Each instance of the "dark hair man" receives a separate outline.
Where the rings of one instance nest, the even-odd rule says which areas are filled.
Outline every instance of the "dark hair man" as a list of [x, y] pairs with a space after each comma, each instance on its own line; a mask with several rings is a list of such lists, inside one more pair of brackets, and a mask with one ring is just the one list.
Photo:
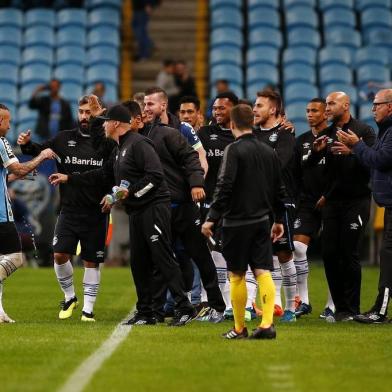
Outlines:
[[[60, 184], [60, 213], [57, 220], [53, 241], [54, 259], [54, 268], [58, 282], [65, 296], [59, 315], [59, 319], [66, 319], [72, 316], [73, 311], [78, 305], [73, 282], [73, 268], [70, 257], [75, 254], [79, 240], [81, 245], [81, 256], [85, 269], [83, 281], [84, 293], [84, 303], [81, 321], [95, 321], [93, 311], [100, 283], [100, 273], [99, 264], [104, 261], [105, 244], [108, 220], [107, 214], [102, 214], [99, 203], [107, 190], [101, 183], [93, 187], [81, 187], [72, 183]], [[103, 121], [95, 118], [105, 110], [100, 106], [97, 96], [82, 96], [79, 101], [78, 114], [78, 128], [61, 132], [42, 144], [32, 143], [30, 134], [22, 133], [18, 138], [18, 142], [24, 154], [37, 155], [43, 148], [50, 147], [58, 155], [57, 167], [58, 171], [63, 174], [82, 173], [100, 167], [109, 157], [114, 147], [114, 142], [104, 138], [102, 126]]]
[[323, 230], [322, 235], [322, 253], [327, 280], [336, 310], [335, 315], [326, 317], [326, 322], [349, 321], [360, 312], [361, 266], [359, 259], [359, 250], [365, 228], [369, 218], [370, 206], [369, 171], [361, 164], [356, 155], [351, 153], [350, 149], [337, 140], [337, 130], [351, 130], [369, 146], [374, 145], [375, 135], [373, 129], [368, 125], [353, 118], [350, 113], [350, 98], [345, 92], [331, 92], [326, 99], [326, 112], [328, 119], [332, 124], [322, 132], [319, 138], [314, 142], [312, 151], [308, 159], [310, 163], [316, 165], [324, 156], [326, 164], [326, 188], [318, 203], [318, 207], [322, 209]]
[[2, 304], [3, 285], [5, 280], [14, 272], [23, 265], [23, 257], [19, 235], [17, 231], [11, 206], [10, 199], [7, 189], [7, 181], [18, 179], [23, 177], [34, 170], [42, 162], [46, 159], [52, 159], [56, 156], [51, 149], [45, 149], [35, 158], [29, 162], [19, 163], [19, 162], [6, 138], [6, 136], [10, 128], [11, 114], [8, 108], [4, 105], [0, 103], [0, 202], [0, 323], [10, 323], [15, 322], [6, 313]]
[[378, 295], [375, 303], [369, 311], [359, 315], [354, 316], [354, 320], [366, 324], [381, 323], [386, 321], [388, 305], [392, 292], [392, 234], [391, 230], [392, 220], [392, 190], [391, 186], [392, 180], [391, 172], [392, 166], [392, 89], [383, 89], [376, 93], [373, 103], [372, 110], [374, 118], [378, 126], [379, 130], [376, 142], [371, 148], [353, 132], [338, 131], [337, 136], [340, 141], [352, 148], [359, 162], [371, 169], [371, 182], [373, 193], [373, 197], [379, 206], [385, 207], [384, 220], [384, 231], [380, 255], [380, 273], [378, 289]]
[[180, 99], [179, 103], [180, 107], [179, 112], [179, 117], [181, 122], [185, 122], [191, 125], [197, 133], [202, 125], [202, 116], [200, 110], [200, 101], [197, 97], [193, 96], [185, 96]]
[[[275, 289], [270, 270], [273, 270], [271, 237], [274, 242], [283, 235], [283, 227], [282, 220], [285, 209], [283, 200], [284, 192], [284, 187], [281, 180], [281, 172], [278, 159], [274, 151], [258, 140], [252, 132], [253, 114], [251, 107], [242, 104], [234, 107], [231, 112], [231, 128], [236, 141], [226, 147], [224, 153], [217, 186], [212, 203], [202, 230], [207, 237], [211, 236], [214, 225], [223, 217], [222, 238], [223, 252], [230, 275], [230, 292], [233, 309], [235, 326], [222, 336], [227, 339], [238, 339], [247, 337], [248, 333], [245, 324], [245, 309], [247, 297], [245, 274], [249, 265], [256, 277], [259, 287], [260, 298], [262, 298], [263, 316], [261, 324], [253, 333], [251, 338], [258, 339], [272, 339], [277, 336], [273, 324]], [[274, 216], [274, 222], [271, 229], [269, 215]]]

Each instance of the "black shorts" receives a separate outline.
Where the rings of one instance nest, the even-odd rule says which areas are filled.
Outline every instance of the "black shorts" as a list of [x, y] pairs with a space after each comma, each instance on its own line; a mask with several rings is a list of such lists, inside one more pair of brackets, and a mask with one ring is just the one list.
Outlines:
[[293, 234], [294, 229], [295, 211], [295, 205], [286, 205], [286, 213], [285, 211], [283, 226], [284, 224], [284, 233], [282, 237], [273, 244], [273, 252], [274, 256], [277, 252], [284, 251], [294, 251]]
[[308, 203], [301, 203], [299, 208], [297, 212], [296, 218], [294, 222], [294, 235], [305, 235], [309, 237], [315, 238], [318, 234], [321, 227], [321, 221], [322, 223], [321, 215], [321, 211], [315, 209], [315, 203]]
[[272, 253], [272, 246], [270, 236], [270, 225], [269, 220], [261, 222], [247, 225], [232, 227], [222, 227], [223, 256], [227, 262], [228, 271], [240, 271], [244, 272], [248, 269], [248, 265], [253, 269], [273, 270]]
[[19, 235], [17, 231], [16, 226], [14, 222], [5, 222], [0, 224], [0, 254], [3, 255], [14, 253], [18, 253], [21, 252], [21, 244]]
[[105, 244], [107, 232], [108, 220], [108, 215], [100, 213], [94, 214], [76, 214], [75, 213], [60, 213], [56, 225], [53, 240], [53, 249], [55, 253], [76, 254], [77, 247], [79, 240], [81, 247], [81, 256], [82, 260], [90, 262], [100, 263], [104, 261], [105, 251]]

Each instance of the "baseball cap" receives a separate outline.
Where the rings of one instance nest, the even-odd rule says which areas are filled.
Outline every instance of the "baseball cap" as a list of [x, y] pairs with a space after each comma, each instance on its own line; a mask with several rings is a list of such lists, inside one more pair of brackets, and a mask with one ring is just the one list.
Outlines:
[[105, 115], [97, 117], [99, 118], [106, 121], [111, 120], [118, 121], [124, 123], [129, 123], [131, 120], [131, 116], [127, 108], [126, 109], [123, 105], [119, 104], [120, 105], [115, 105], [108, 109], [108, 110]]

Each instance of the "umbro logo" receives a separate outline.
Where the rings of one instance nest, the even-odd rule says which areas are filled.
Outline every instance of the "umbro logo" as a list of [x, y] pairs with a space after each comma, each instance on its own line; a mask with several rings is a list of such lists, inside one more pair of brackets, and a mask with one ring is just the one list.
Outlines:
[[197, 226], [200, 226], [201, 222], [200, 218], [199, 220], [198, 218], [195, 222], [196, 227]]
[[151, 242], [155, 242], [158, 241], [159, 237], [160, 236], [155, 234], [150, 237], [151, 241]]
[[359, 224], [355, 223], [351, 223], [350, 225], [350, 229], [353, 230], [357, 230], [359, 226]]
[[73, 140], [69, 140], [68, 143], [68, 147], [75, 147], [77, 143], [77, 142]]
[[211, 134], [210, 136], [210, 140], [215, 141], [218, 139], [218, 135], [216, 134]]
[[309, 149], [310, 147], [310, 143], [303, 143], [303, 148], [305, 149]]
[[96, 257], [99, 258], [103, 258], [104, 256], [104, 251], [97, 251], [96, 253]]
[[299, 228], [301, 226], [301, 222], [300, 218], [297, 218], [294, 222], [293, 226], [294, 226], [295, 229]]

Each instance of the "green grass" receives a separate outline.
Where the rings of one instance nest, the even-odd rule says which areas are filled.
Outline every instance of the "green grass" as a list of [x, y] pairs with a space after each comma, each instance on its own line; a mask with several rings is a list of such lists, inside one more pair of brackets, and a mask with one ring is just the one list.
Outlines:
[[[169, 328], [164, 325], [134, 327], [125, 341], [103, 365], [85, 391], [256, 391], [355, 391], [373, 388], [377, 391], [390, 391], [388, 376], [392, 365], [392, 324], [367, 326], [351, 323], [328, 324], [317, 318], [326, 300], [326, 288], [322, 268], [314, 266], [311, 273], [310, 288], [314, 313], [291, 325], [277, 325], [277, 341], [225, 341], [218, 336], [232, 326], [230, 322], [214, 325], [194, 322], [183, 328]], [[6, 282], [5, 306], [10, 315], [18, 321], [13, 325], [0, 325], [1, 344], [0, 349], [0, 391], [54, 391], [62, 385], [73, 370], [106, 339], [116, 325], [131, 309], [135, 300], [134, 290], [130, 283], [129, 272], [125, 269], [104, 269], [103, 282], [96, 309], [97, 324], [81, 324], [76, 316], [71, 320], [57, 321], [56, 301], [61, 297], [52, 270], [23, 269]], [[377, 269], [365, 268], [363, 279], [363, 310], [367, 309], [374, 299], [378, 274]], [[80, 298], [82, 271], [77, 269], [76, 280]], [[251, 322], [250, 328], [256, 326], [256, 322]]]

